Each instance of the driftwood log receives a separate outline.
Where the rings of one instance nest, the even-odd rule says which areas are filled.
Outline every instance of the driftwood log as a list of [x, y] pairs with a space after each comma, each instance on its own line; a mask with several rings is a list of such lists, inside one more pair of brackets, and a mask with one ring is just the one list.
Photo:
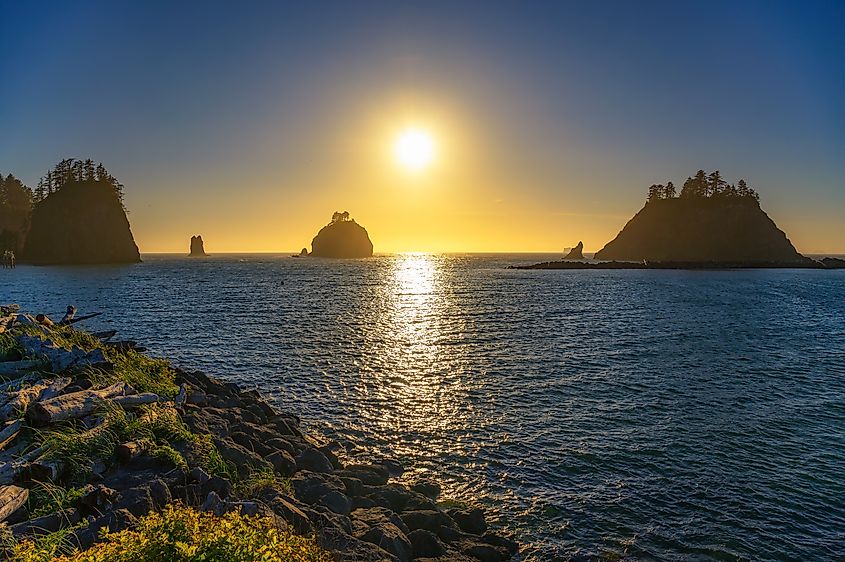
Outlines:
[[46, 401], [33, 403], [26, 411], [27, 420], [34, 425], [44, 425], [60, 421], [82, 417], [93, 412], [106, 401], [119, 397], [137, 393], [133, 388], [122, 381], [100, 390], [86, 390], [62, 395]]
[[0, 522], [5, 521], [26, 502], [29, 492], [27, 489], [12, 485], [8, 486], [0, 486]]
[[8, 402], [0, 408], [0, 421], [5, 421], [10, 419], [18, 413], [25, 411], [31, 402], [35, 402], [43, 391], [49, 387], [48, 383], [40, 382], [11, 394]]
[[54, 482], [58, 480], [64, 472], [65, 464], [63, 461], [56, 459], [49, 459], [45, 457], [41, 457], [24, 466], [21, 471], [21, 479], [26, 481], [41, 482]]
[[112, 403], [118, 405], [124, 408], [131, 408], [164, 401], [165, 399], [154, 393], [141, 393], [132, 395], [120, 396], [115, 397], [109, 400]]
[[20, 360], [16, 361], [0, 362], [0, 376], [5, 377], [16, 377], [21, 375], [26, 372], [37, 368], [40, 362], [36, 360]]
[[0, 432], [0, 450], [4, 449], [18, 434], [22, 425], [22, 420], [18, 419], [6, 425]]

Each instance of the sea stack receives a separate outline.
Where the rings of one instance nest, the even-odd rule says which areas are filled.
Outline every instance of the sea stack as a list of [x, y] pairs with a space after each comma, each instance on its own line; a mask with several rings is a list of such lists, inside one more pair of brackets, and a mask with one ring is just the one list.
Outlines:
[[190, 247], [190, 256], [195, 257], [203, 257], [208, 255], [204, 249], [204, 243], [201, 235], [191, 236]]
[[32, 213], [30, 230], [25, 243], [23, 258], [27, 262], [40, 265], [55, 264], [115, 264], [140, 262], [140, 254], [133, 237], [116, 182], [111, 177], [102, 180], [88, 179], [84, 181], [70, 180], [35, 205]]
[[347, 258], [358, 258], [371, 257], [373, 253], [373, 245], [365, 228], [355, 222], [349, 215], [348, 211], [335, 212], [330, 223], [322, 228], [312, 240], [312, 250], [309, 256], [314, 257]]
[[650, 187], [648, 202], [625, 226], [617, 236], [595, 255], [595, 259], [645, 262], [722, 263], [740, 264], [750, 266], [768, 264], [779, 266], [815, 264], [798, 252], [784, 233], [760, 207], [758, 195], [741, 180], [737, 186], [723, 184], [716, 171], [708, 176], [701, 171], [693, 178], [688, 179], [679, 197], [675, 197], [673, 184]]
[[570, 251], [563, 259], [566, 260], [584, 260], [583, 251], [583, 242], [579, 240], [579, 243], [573, 248]]

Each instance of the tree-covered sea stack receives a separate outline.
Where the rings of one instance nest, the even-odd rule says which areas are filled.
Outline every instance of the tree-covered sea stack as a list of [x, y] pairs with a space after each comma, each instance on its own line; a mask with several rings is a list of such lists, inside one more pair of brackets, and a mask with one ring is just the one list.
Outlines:
[[672, 182], [649, 187], [647, 204], [625, 226], [618, 236], [595, 255], [595, 260], [614, 260], [671, 263], [703, 263], [741, 265], [811, 266], [817, 264], [799, 253], [785, 235], [760, 207], [758, 194], [743, 179], [734, 184], [727, 183], [718, 171], [708, 174], [699, 169], [696, 175], [687, 179], [678, 195]]
[[140, 254], [131, 232], [123, 202], [123, 185], [100, 164], [96, 165], [90, 160], [83, 161], [70, 159], [62, 161], [40, 181], [34, 193], [34, 204], [29, 232], [24, 246], [23, 260], [35, 264], [102, 264], [135, 263], [140, 261]]

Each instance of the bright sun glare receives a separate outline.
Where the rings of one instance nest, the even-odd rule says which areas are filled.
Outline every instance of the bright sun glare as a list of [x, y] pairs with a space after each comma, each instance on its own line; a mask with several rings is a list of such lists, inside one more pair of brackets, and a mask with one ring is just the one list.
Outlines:
[[394, 144], [394, 153], [398, 163], [409, 170], [416, 171], [422, 170], [428, 166], [434, 158], [435, 150], [434, 142], [430, 134], [423, 130], [415, 128], [409, 128], [402, 132], [397, 138]]

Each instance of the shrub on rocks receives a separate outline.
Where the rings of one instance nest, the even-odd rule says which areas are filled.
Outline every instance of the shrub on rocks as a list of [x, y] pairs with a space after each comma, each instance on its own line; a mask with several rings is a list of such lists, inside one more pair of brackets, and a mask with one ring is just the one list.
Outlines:
[[[156, 562], [167, 560], [260, 560], [268, 562], [329, 562], [333, 560], [331, 554], [319, 547], [313, 539], [297, 536], [277, 528], [271, 517], [250, 517], [234, 511], [218, 517], [208, 513], [202, 513], [178, 504], [171, 504], [161, 512], [154, 512], [140, 519], [134, 529], [106, 533], [103, 542], [98, 543], [86, 551], [53, 557], [56, 562]], [[15, 546], [13, 556], [20, 560], [37, 560], [30, 556], [36, 547], [34, 542], [25, 541]]]

